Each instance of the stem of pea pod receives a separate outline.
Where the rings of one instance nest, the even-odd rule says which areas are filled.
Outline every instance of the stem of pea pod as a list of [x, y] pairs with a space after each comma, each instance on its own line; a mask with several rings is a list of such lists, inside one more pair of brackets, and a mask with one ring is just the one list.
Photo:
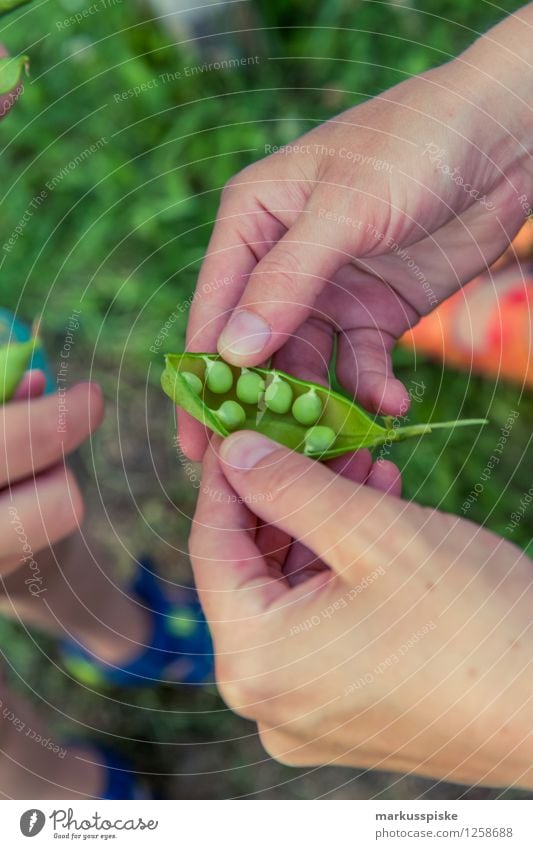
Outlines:
[[479, 425], [477, 426], [488, 424], [488, 419], [479, 419], [466, 419], [454, 420], [443, 422], [429, 423], [399, 427], [392, 427], [387, 430], [387, 437], [392, 440], [396, 441], [400, 441], [432, 432], [438, 429], [452, 430], [456, 427]]

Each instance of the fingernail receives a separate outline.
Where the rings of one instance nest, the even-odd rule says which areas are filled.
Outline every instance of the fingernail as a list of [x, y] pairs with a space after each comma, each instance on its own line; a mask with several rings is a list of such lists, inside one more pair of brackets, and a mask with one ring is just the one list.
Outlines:
[[242, 471], [247, 471], [253, 468], [263, 459], [277, 450], [281, 446], [263, 436], [252, 432], [245, 432], [228, 438], [222, 443], [220, 451], [223, 461], [235, 469]]
[[268, 323], [254, 312], [245, 309], [241, 309], [233, 313], [228, 323], [222, 332], [218, 345], [219, 351], [237, 356], [247, 356], [259, 353], [264, 349], [271, 336], [271, 329]]

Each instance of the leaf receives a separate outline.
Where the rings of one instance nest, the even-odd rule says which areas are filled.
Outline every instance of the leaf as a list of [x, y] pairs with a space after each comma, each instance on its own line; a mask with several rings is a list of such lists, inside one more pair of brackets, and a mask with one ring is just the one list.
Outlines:
[[6, 94], [16, 88], [20, 81], [23, 71], [29, 72], [29, 57], [25, 55], [17, 57], [6, 57], [0, 58], [0, 95]]

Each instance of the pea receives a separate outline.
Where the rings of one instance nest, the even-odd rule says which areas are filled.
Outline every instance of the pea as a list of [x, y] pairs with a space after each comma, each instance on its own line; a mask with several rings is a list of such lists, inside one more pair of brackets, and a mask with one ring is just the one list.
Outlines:
[[224, 394], [230, 391], [233, 385], [233, 374], [230, 367], [225, 362], [218, 360], [210, 360], [205, 358], [206, 368], [206, 383], [208, 388], [215, 394]]
[[285, 414], [290, 410], [293, 397], [293, 391], [289, 384], [276, 374], [275, 374], [270, 384], [265, 391], [264, 400], [267, 407], [272, 411], [281, 415]]
[[191, 372], [184, 371], [179, 374], [186, 380], [188, 385], [191, 389], [196, 395], [201, 395], [203, 390], [203, 384], [200, 378], [195, 374]]
[[236, 390], [237, 397], [242, 403], [257, 405], [265, 388], [265, 381], [260, 375], [243, 367], [241, 375], [237, 381]]
[[246, 415], [244, 409], [236, 402], [232, 400], [225, 400], [216, 413], [229, 431], [237, 430], [243, 426], [246, 419]]
[[323, 411], [323, 404], [315, 389], [310, 389], [309, 391], [299, 396], [294, 402], [292, 409], [292, 413], [297, 422], [305, 426], [310, 426], [317, 423]]
[[305, 435], [305, 454], [323, 453], [330, 449], [335, 441], [336, 437], [335, 431], [331, 427], [318, 425], [310, 428]]
[[[161, 379], [163, 389], [176, 404], [213, 431], [221, 436], [245, 426], [274, 439], [292, 449], [325, 459], [366, 447], [371, 448], [410, 438], [419, 437], [436, 429], [452, 429], [459, 426], [486, 424], [486, 419], [476, 419], [398, 426], [396, 421], [375, 418], [349, 399], [336, 392], [278, 371], [259, 367], [241, 370], [238, 380], [234, 381], [232, 369], [217, 354], [185, 353], [166, 355], [166, 366]], [[200, 390], [196, 374], [203, 363], [205, 368], [207, 386], [213, 392], [221, 396], [219, 410], [213, 409], [205, 403], [206, 397]], [[185, 375], [185, 380], [176, 381], [176, 372]]]

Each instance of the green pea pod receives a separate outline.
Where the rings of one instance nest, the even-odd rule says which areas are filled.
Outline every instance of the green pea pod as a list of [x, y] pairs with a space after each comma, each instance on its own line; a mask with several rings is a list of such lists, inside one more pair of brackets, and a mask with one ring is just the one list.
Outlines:
[[[373, 448], [386, 443], [395, 442], [429, 433], [438, 428], [453, 428], [457, 426], [487, 424], [484, 418], [398, 427], [393, 419], [385, 418], [382, 423], [346, 397], [321, 385], [301, 380], [277, 370], [257, 368], [243, 370], [247, 374], [254, 371], [264, 382], [266, 394], [270, 385], [282, 381], [289, 385], [295, 402], [304, 394], [320, 400], [320, 407], [314, 402], [319, 418], [311, 428], [297, 420], [291, 411], [280, 414], [269, 408], [262, 396], [256, 404], [244, 403], [242, 393], [237, 394], [237, 384], [243, 372], [239, 367], [229, 366], [233, 376], [233, 385], [222, 394], [209, 388], [206, 378], [208, 370], [213, 373], [212, 364], [222, 360], [217, 354], [186, 353], [165, 355], [166, 365], [161, 380], [164, 391], [177, 405], [222, 437], [230, 435], [227, 425], [217, 413], [222, 401], [238, 401], [246, 413], [242, 429], [255, 430], [292, 449], [313, 457], [327, 459], [365, 447]], [[194, 391], [191, 385], [198, 387], [198, 379], [202, 384], [202, 392]], [[197, 380], [190, 380], [192, 374]]]
[[16, 88], [20, 81], [24, 70], [28, 73], [29, 65], [29, 57], [25, 55], [15, 57], [6, 57], [0, 58], [0, 95], [6, 94]]
[[12, 342], [7, 344], [0, 348], [0, 405], [8, 402], [13, 396], [29, 364], [35, 349], [40, 343], [37, 339], [33, 338], [23, 342]]

